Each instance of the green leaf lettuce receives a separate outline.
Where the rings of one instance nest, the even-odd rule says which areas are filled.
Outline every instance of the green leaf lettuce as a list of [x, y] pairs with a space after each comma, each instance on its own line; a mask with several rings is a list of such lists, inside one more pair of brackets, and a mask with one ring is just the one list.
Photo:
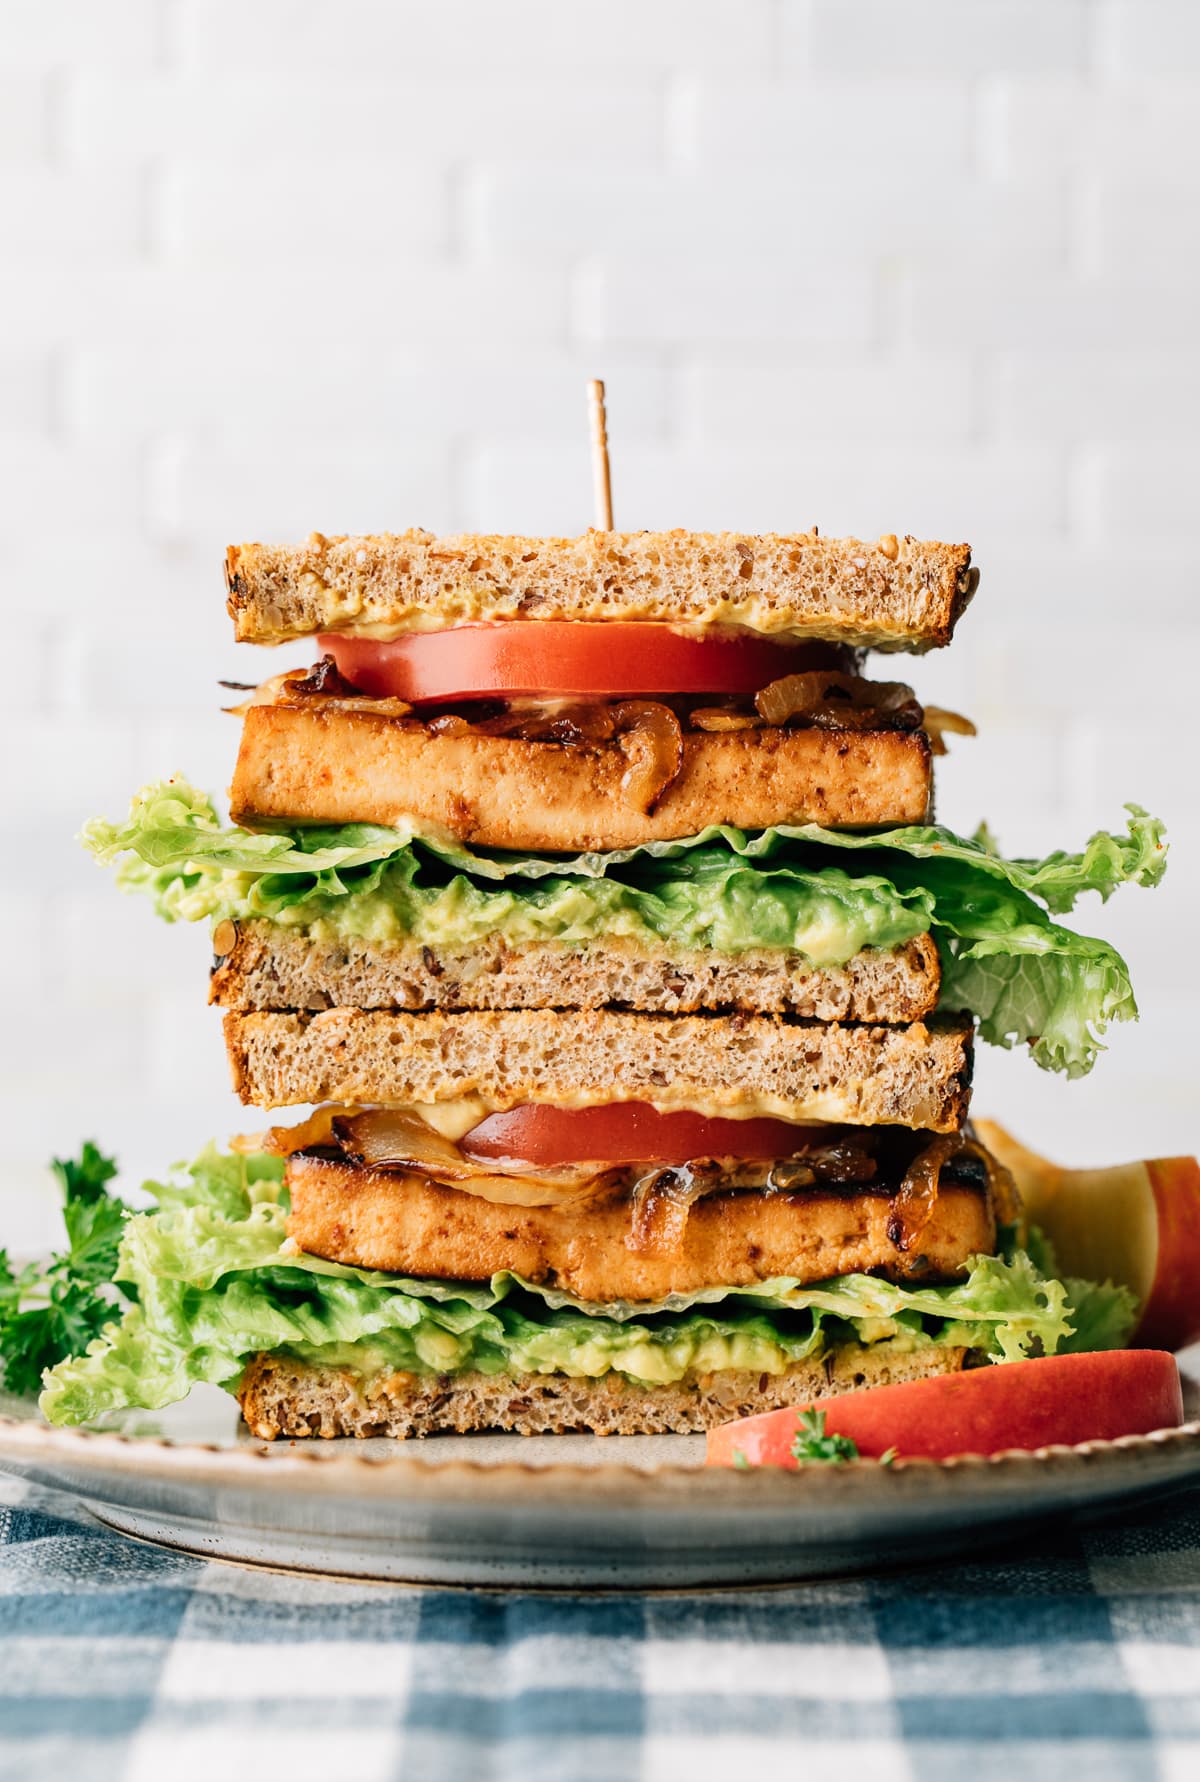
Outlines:
[[1091, 890], [1106, 899], [1122, 883], [1154, 886], [1166, 868], [1162, 824], [1131, 804], [1126, 834], [1096, 833], [1079, 853], [1056, 852], [1042, 860], [1005, 860], [982, 834], [971, 840], [935, 826], [910, 826], [868, 833], [783, 825], [755, 835], [717, 826], [684, 840], [564, 858], [470, 850], [444, 837], [370, 825], [317, 826], [264, 835], [221, 824], [212, 802], [180, 778], [139, 791], [123, 824], [92, 821], [83, 841], [102, 862], [119, 861], [118, 882], [148, 896], [166, 920], [264, 919], [324, 939], [464, 947], [497, 933], [510, 944], [549, 939], [582, 946], [603, 935], [649, 949], [707, 948], [733, 955], [754, 948], [787, 948], [822, 968], [842, 965], [864, 947], [892, 948], [932, 931], [943, 959], [942, 1007], [973, 1013], [986, 1040], [1004, 1046], [1027, 1042], [1038, 1064], [1076, 1077], [1091, 1069], [1107, 1024], [1137, 1016], [1126, 962], [1108, 942], [1068, 930], [1052, 920]]

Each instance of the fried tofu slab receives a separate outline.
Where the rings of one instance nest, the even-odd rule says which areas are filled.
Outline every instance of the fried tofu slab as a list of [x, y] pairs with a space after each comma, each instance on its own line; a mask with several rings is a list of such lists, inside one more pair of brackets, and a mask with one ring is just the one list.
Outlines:
[[735, 1287], [783, 1276], [809, 1283], [851, 1272], [878, 1272], [896, 1281], [948, 1278], [962, 1273], [970, 1255], [995, 1249], [995, 1220], [989, 1196], [972, 1188], [943, 1186], [917, 1247], [902, 1249], [893, 1194], [807, 1189], [797, 1193], [730, 1192], [701, 1198], [691, 1207], [681, 1236], [673, 1243], [638, 1248], [630, 1197], [619, 1194], [582, 1204], [532, 1208], [494, 1203], [419, 1175], [370, 1169], [300, 1154], [288, 1159], [289, 1235], [301, 1250], [344, 1264], [420, 1277], [481, 1282], [506, 1269], [530, 1281], [552, 1284], [589, 1302], [651, 1301], [713, 1285]]
[[254, 828], [282, 822], [416, 824], [478, 846], [537, 852], [607, 851], [693, 835], [716, 823], [748, 829], [810, 822], [836, 828], [924, 822], [928, 817], [931, 793], [931, 746], [923, 731], [852, 731], [768, 728], [684, 735], [679, 770], [648, 809], [631, 789], [630, 756], [619, 740], [573, 746], [483, 734], [470, 729], [448, 734], [411, 720], [362, 709], [263, 703], [247, 707], [230, 797], [233, 819]]

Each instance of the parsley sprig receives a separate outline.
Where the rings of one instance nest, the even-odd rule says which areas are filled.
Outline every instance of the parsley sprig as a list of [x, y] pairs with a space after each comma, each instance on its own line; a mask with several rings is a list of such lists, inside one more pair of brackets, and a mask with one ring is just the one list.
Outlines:
[[[51, 1167], [62, 1189], [66, 1247], [41, 1264], [33, 1263], [16, 1272], [5, 1249], [0, 1253], [0, 1377], [7, 1389], [23, 1395], [38, 1391], [43, 1371], [68, 1355], [81, 1353], [117, 1313], [112, 1294], [120, 1240], [130, 1209], [106, 1188], [117, 1172], [115, 1162], [88, 1140], [77, 1159], [54, 1160]], [[133, 1290], [119, 1285], [116, 1291], [130, 1298]]]
[[816, 1463], [841, 1464], [860, 1457], [858, 1446], [853, 1439], [842, 1435], [825, 1433], [826, 1415], [823, 1411], [806, 1410], [798, 1415], [798, 1430], [790, 1450], [792, 1457], [802, 1464]]
[[[789, 1452], [799, 1465], [816, 1464], [838, 1465], [862, 1458], [859, 1448], [854, 1439], [840, 1434], [826, 1432], [826, 1412], [810, 1409], [797, 1411], [797, 1432]], [[731, 1451], [730, 1462], [735, 1470], [744, 1471], [764, 1463], [750, 1460], [744, 1450], [736, 1448]], [[893, 1446], [879, 1456], [878, 1464], [889, 1467], [897, 1457], [898, 1450]]]

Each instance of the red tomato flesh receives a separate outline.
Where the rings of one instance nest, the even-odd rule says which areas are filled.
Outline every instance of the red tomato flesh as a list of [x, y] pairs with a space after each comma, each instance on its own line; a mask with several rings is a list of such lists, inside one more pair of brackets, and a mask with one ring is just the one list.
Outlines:
[[826, 1413], [825, 1432], [853, 1438], [863, 1458], [878, 1458], [894, 1447], [899, 1456], [936, 1459], [1110, 1439], [1179, 1425], [1184, 1420], [1181, 1386], [1175, 1357], [1163, 1351], [1137, 1350], [1052, 1356], [852, 1392], [730, 1422], [707, 1432], [707, 1464], [717, 1466], [747, 1465], [797, 1468], [791, 1453], [800, 1413], [811, 1408]]
[[812, 1147], [827, 1135], [829, 1128], [799, 1125], [767, 1118], [736, 1119], [709, 1117], [686, 1111], [659, 1112], [650, 1104], [633, 1101], [576, 1109], [528, 1104], [488, 1116], [461, 1139], [460, 1148], [467, 1156], [547, 1167], [580, 1162], [681, 1164], [702, 1156], [765, 1159], [792, 1156]]
[[598, 698], [680, 694], [751, 694], [783, 675], [821, 668], [846, 668], [849, 653], [827, 643], [780, 644], [746, 633], [689, 637], [661, 624], [517, 621], [463, 626], [383, 641], [330, 633], [317, 637], [318, 649], [332, 657], [344, 678], [370, 697], [396, 697], [414, 704], [497, 696]]

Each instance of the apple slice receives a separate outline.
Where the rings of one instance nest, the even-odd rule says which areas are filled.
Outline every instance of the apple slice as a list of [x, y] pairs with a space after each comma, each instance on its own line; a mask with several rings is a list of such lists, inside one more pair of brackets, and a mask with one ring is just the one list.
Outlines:
[[993, 1122], [978, 1119], [974, 1124], [982, 1141], [1014, 1175], [1030, 1223], [1040, 1226], [1053, 1244], [1062, 1272], [1101, 1281], [1109, 1279], [1128, 1286], [1137, 1297], [1142, 1311], [1131, 1341], [1132, 1345], [1174, 1351], [1200, 1339], [1200, 1164], [1192, 1156], [1147, 1160], [1095, 1169], [1065, 1169], [1034, 1153]]
[[881, 1459], [890, 1449], [900, 1457], [942, 1460], [965, 1453], [983, 1454], [1107, 1440], [1179, 1426], [1184, 1416], [1179, 1371], [1173, 1355], [1143, 1349], [1133, 1353], [1105, 1351], [1044, 1357], [868, 1388], [747, 1417], [708, 1430], [705, 1464], [737, 1467], [768, 1465], [796, 1468], [794, 1445], [804, 1413], [811, 1409], [825, 1414], [824, 1433], [851, 1438], [862, 1459]]

